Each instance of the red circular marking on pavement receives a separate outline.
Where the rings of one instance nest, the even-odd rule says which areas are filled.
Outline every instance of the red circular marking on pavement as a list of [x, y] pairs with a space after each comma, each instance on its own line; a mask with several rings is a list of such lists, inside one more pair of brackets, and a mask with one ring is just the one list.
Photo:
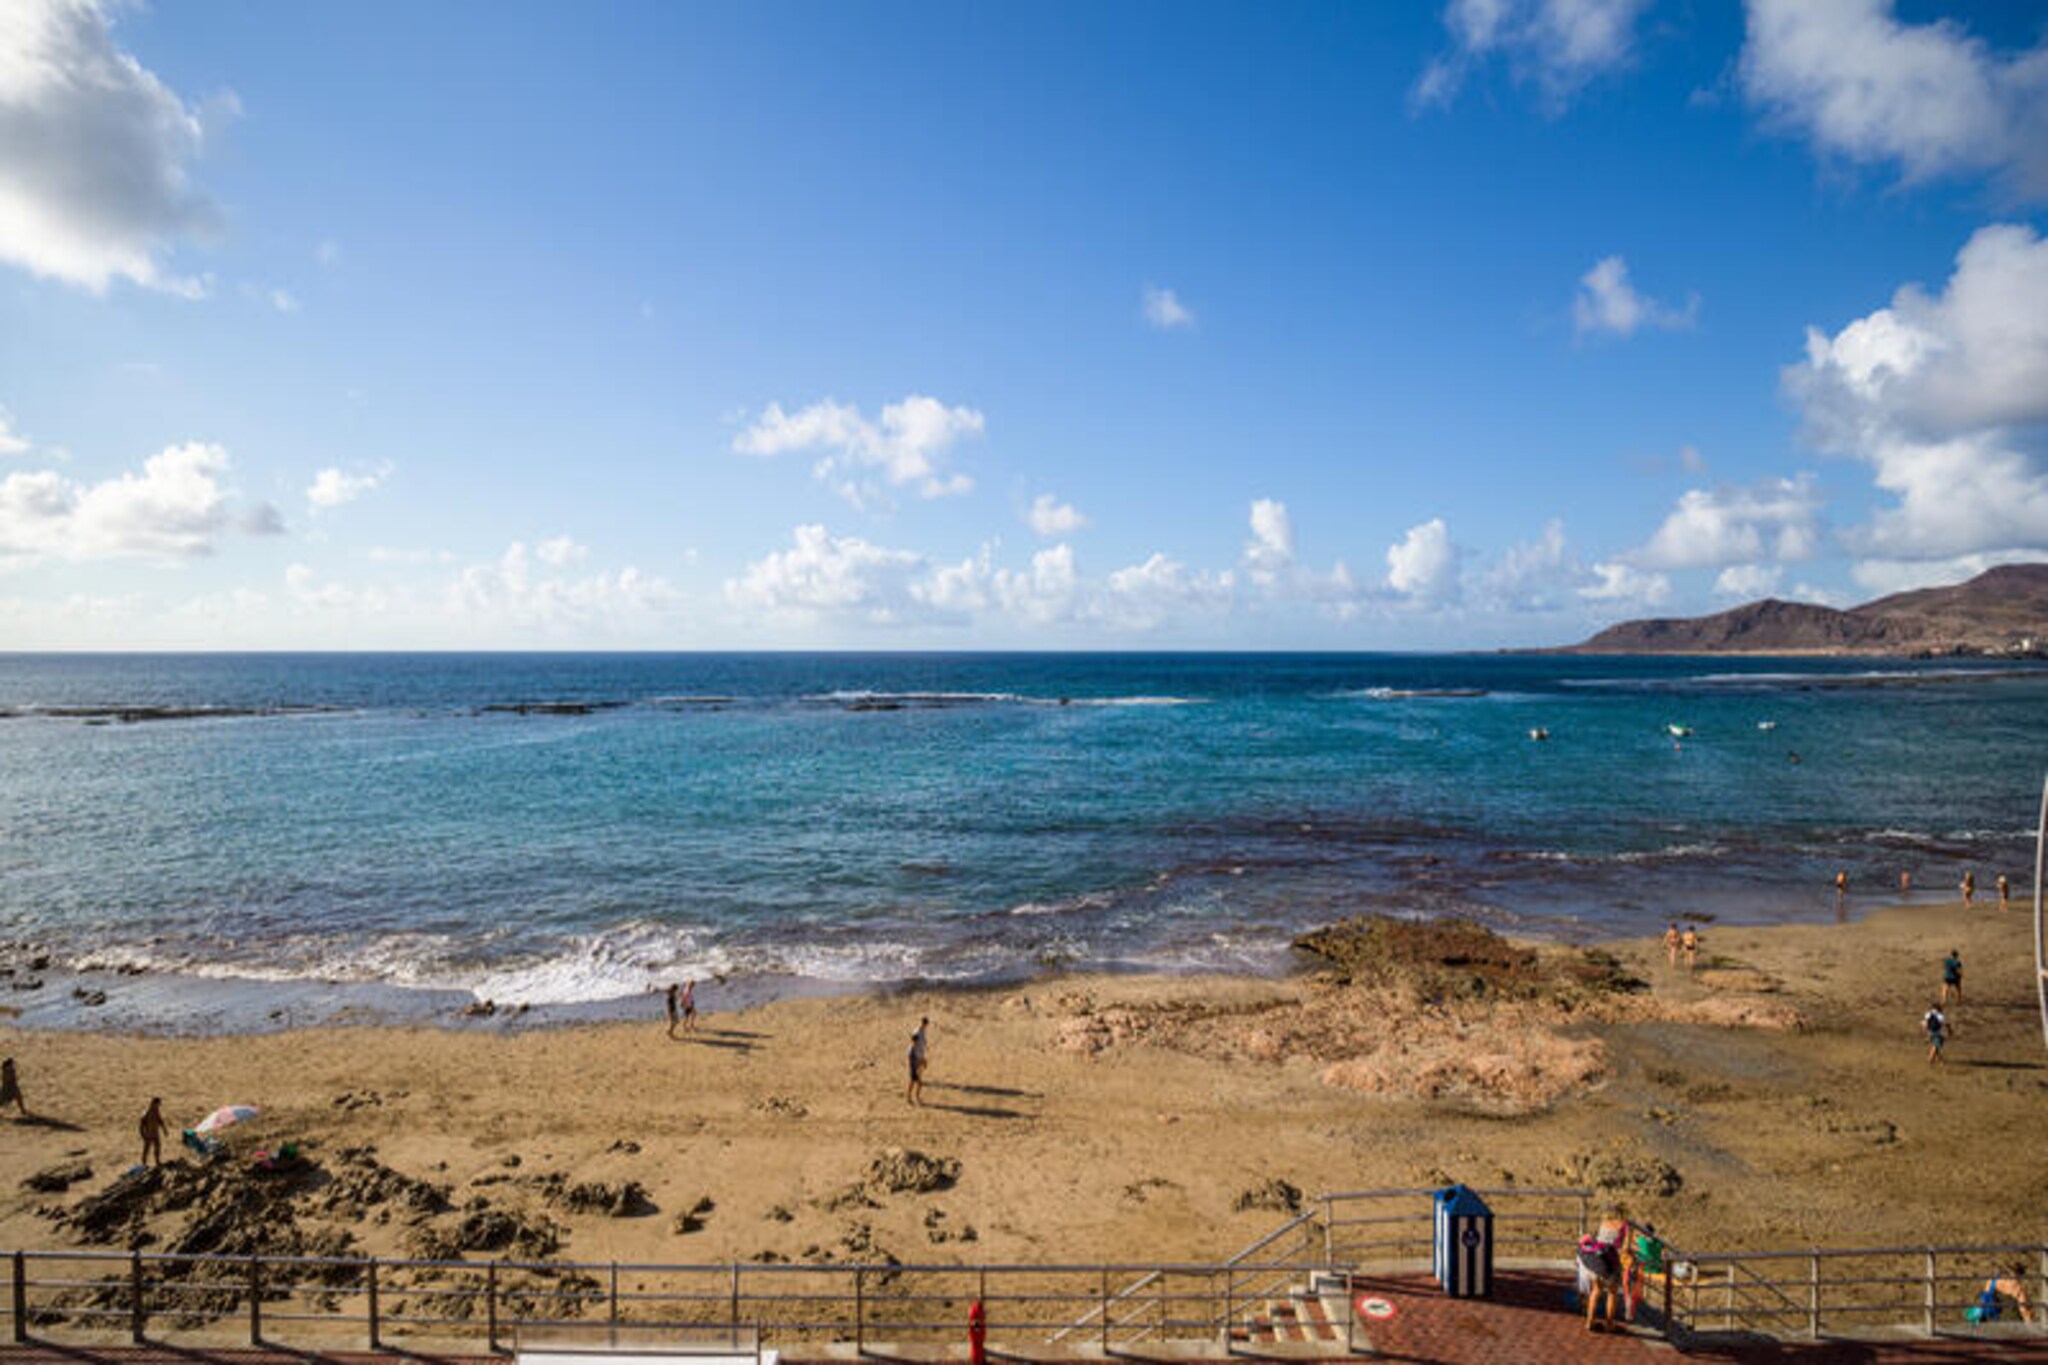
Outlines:
[[1387, 1299], [1373, 1296], [1359, 1295], [1355, 1305], [1360, 1315], [1375, 1319], [1389, 1319], [1395, 1316], [1397, 1311], [1395, 1305]]

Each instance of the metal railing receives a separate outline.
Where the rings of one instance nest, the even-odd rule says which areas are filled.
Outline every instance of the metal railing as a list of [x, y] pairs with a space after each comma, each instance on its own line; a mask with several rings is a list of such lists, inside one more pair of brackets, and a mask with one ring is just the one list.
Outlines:
[[1732, 1332], [1817, 1337], [1879, 1327], [1911, 1326], [1928, 1335], [1971, 1328], [1965, 1317], [1989, 1281], [2017, 1260], [2031, 1268], [2020, 1277], [2033, 1307], [2033, 1324], [2025, 1324], [2009, 1303], [1999, 1329], [2048, 1333], [2048, 1243], [1829, 1249], [1674, 1255], [1671, 1262], [1682, 1278], [1666, 1288], [1672, 1329], [1694, 1334]]
[[[1432, 1247], [1436, 1188], [1327, 1192], [1309, 1201], [1306, 1209], [1225, 1260], [1213, 1270], [1221, 1337], [1242, 1312], [1250, 1311], [1293, 1282], [1320, 1272], [1335, 1274], [1369, 1264], [1428, 1260]], [[1559, 1259], [1586, 1230], [1595, 1193], [1584, 1189], [1500, 1188], [1475, 1190], [1494, 1211], [1496, 1256]], [[1147, 1272], [1104, 1297], [1104, 1302], [1049, 1336], [1051, 1342], [1100, 1336], [1104, 1344], [1126, 1344], [1163, 1335], [1162, 1324], [1173, 1321], [1157, 1307], [1159, 1272]]]
[[357, 1342], [375, 1351], [462, 1340], [498, 1354], [523, 1333], [594, 1329], [613, 1342], [657, 1334], [753, 1341], [843, 1341], [862, 1351], [879, 1342], [957, 1343], [964, 1340], [969, 1304], [981, 1300], [991, 1337], [1041, 1338], [1088, 1316], [1094, 1329], [1082, 1339], [1107, 1345], [1144, 1333], [1164, 1339], [1221, 1340], [1229, 1330], [1228, 1277], [1292, 1273], [1294, 1266], [1246, 1261], [1227, 1271], [1217, 1265], [872, 1265], [744, 1264], [699, 1265], [186, 1255], [137, 1251], [17, 1251], [7, 1254], [13, 1340], [24, 1343], [54, 1332], [111, 1335], [138, 1342], [245, 1334], [250, 1345]]
[[[657, 1334], [754, 1342], [849, 1341], [859, 1352], [879, 1343], [955, 1344], [964, 1338], [969, 1304], [981, 1301], [991, 1338], [1085, 1344], [1111, 1350], [1145, 1340], [1228, 1343], [1272, 1298], [1321, 1273], [1416, 1264], [1431, 1249], [1434, 1190], [1329, 1193], [1223, 1262], [1211, 1264], [938, 1265], [736, 1264], [700, 1265], [193, 1255], [131, 1251], [17, 1251], [5, 1253], [13, 1340], [25, 1343], [46, 1332], [112, 1335], [139, 1342], [246, 1334], [249, 1343], [364, 1344], [375, 1351], [457, 1340], [498, 1353], [523, 1333], [597, 1329], [613, 1342]], [[1993, 1274], [2023, 1258], [2036, 1322], [1993, 1331], [2048, 1331], [2048, 1243], [1666, 1255], [1673, 1273], [1655, 1287], [1667, 1336], [1735, 1332], [1809, 1336], [1905, 1325], [1932, 1332], [1964, 1329], [1964, 1313]], [[1564, 1265], [1591, 1212], [1591, 1192], [1564, 1190], [1479, 1190], [1495, 1207], [1495, 1256]], [[1350, 1335], [1349, 1313], [1331, 1325]]]

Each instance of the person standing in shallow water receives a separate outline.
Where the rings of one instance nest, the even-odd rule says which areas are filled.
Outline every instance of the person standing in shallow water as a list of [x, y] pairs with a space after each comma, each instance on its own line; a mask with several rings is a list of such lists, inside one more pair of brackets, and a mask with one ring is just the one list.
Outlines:
[[168, 1126], [161, 1112], [161, 1099], [153, 1097], [139, 1123], [139, 1130], [142, 1143], [142, 1156], [141, 1161], [143, 1165], [162, 1165], [161, 1142]]
[[1960, 885], [1960, 890], [1963, 904], [1967, 907], [1973, 905], [1976, 885], [1973, 871], [1966, 871], [1963, 875]]

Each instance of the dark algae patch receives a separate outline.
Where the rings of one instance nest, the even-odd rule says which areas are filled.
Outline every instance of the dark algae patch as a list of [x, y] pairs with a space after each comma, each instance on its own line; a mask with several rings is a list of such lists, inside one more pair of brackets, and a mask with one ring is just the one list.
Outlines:
[[1479, 999], [1545, 1001], [1568, 1004], [1594, 996], [1639, 992], [1648, 986], [1628, 972], [1616, 956], [1600, 950], [1520, 946], [1476, 922], [1459, 918], [1419, 921], [1375, 915], [1347, 919], [1299, 937], [1293, 947], [1321, 961], [1339, 984], [1405, 989], [1426, 1000]]

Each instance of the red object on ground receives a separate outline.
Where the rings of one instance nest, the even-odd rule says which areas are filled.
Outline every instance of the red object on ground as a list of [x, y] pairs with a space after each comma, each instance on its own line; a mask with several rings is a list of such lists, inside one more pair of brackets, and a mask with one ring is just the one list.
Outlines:
[[976, 1299], [970, 1306], [968, 1330], [970, 1365], [986, 1365], [985, 1341], [986, 1337], [986, 1316], [984, 1306], [980, 1299]]

